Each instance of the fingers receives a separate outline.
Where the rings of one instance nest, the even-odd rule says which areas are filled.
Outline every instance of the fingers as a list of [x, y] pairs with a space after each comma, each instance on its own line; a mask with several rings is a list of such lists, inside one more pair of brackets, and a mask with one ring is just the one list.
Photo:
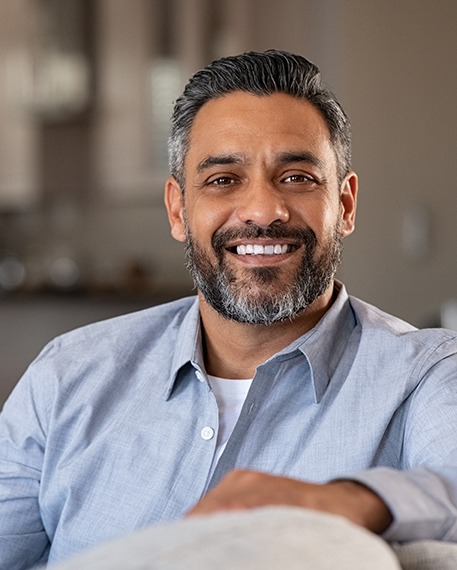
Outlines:
[[218, 486], [213, 489], [206, 495], [199, 502], [188, 514], [193, 515], [206, 514], [223, 511], [250, 509], [270, 505], [288, 505], [293, 506], [300, 505], [304, 497], [304, 491], [309, 487], [318, 487], [317, 485], [305, 483], [297, 480], [272, 475], [260, 472], [244, 470], [237, 470], [231, 472], [222, 479]]
[[316, 484], [254, 471], [237, 470], [231, 472], [213, 489], [207, 494], [189, 511], [188, 516], [195, 516], [227, 511], [244, 510], [273, 505], [296, 506], [341, 515], [355, 523], [377, 533], [383, 532], [393, 520], [388, 508], [376, 494], [365, 486], [353, 481], [338, 481], [325, 484]]

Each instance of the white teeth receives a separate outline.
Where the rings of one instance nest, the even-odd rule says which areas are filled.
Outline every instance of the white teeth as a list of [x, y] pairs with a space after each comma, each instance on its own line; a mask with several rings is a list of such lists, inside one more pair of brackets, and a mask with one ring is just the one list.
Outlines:
[[236, 247], [236, 253], [239, 255], [274, 255], [284, 254], [289, 251], [289, 245], [279, 245], [281, 244], [269, 245], [264, 246], [257, 244], [248, 244], [246, 245], [240, 245]]

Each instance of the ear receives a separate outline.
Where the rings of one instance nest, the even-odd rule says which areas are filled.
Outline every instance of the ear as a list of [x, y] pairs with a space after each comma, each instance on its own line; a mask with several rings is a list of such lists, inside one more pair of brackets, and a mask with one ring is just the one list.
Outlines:
[[174, 177], [170, 176], [166, 182], [164, 199], [171, 230], [171, 234], [177, 241], [184, 242], [186, 241], [186, 236], [184, 218], [184, 212], [183, 195], [180, 186]]
[[358, 183], [358, 178], [355, 172], [350, 171], [345, 177], [341, 186], [340, 196], [341, 212], [341, 234], [344, 238], [349, 235], [354, 231], [355, 225], [355, 218], [357, 201]]

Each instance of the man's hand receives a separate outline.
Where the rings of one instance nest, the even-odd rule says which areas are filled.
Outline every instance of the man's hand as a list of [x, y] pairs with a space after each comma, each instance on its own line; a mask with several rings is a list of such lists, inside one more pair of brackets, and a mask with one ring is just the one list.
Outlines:
[[254, 471], [237, 470], [229, 473], [219, 484], [200, 500], [194, 508], [189, 511], [188, 516], [207, 514], [224, 511], [253, 509], [253, 508], [271, 505], [285, 505], [302, 507], [340, 515], [376, 533], [382, 533], [392, 522], [391, 513], [383, 501], [372, 491], [363, 485], [352, 481], [338, 481], [325, 484], [315, 484]]

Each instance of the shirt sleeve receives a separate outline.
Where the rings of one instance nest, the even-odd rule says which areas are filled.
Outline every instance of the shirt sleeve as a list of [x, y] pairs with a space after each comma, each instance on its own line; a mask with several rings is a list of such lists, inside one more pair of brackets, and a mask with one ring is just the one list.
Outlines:
[[407, 541], [429, 539], [457, 542], [457, 355], [451, 355], [430, 367], [416, 388], [409, 396], [405, 408], [403, 440], [397, 442], [399, 453], [399, 470], [379, 467], [352, 474], [348, 477], [365, 485], [377, 493], [389, 507], [394, 520], [383, 536], [388, 541]]
[[46, 350], [28, 370], [13, 391], [0, 415], [0, 568], [11, 570], [24, 570], [46, 562], [49, 549], [49, 541], [43, 525], [40, 510], [40, 485], [45, 445], [46, 421], [46, 401], [50, 394], [41, 377], [39, 362]]

